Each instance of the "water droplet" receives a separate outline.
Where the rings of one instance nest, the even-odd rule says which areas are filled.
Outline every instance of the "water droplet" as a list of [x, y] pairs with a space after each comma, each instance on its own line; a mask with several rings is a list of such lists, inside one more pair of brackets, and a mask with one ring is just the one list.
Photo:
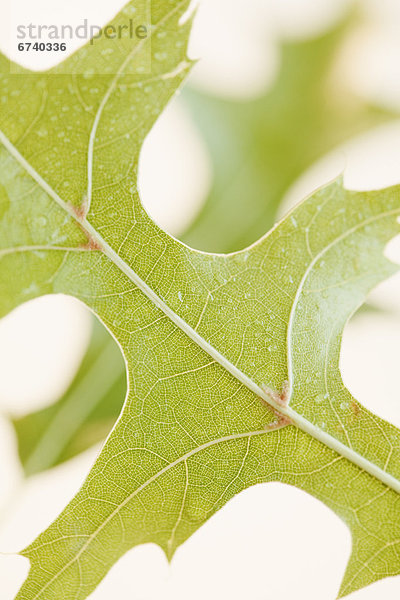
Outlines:
[[168, 55], [167, 54], [166, 52], [157, 52], [154, 54], [154, 58], [159, 61], [162, 61], [166, 59]]
[[46, 226], [48, 221], [46, 217], [44, 216], [40, 216], [35, 219], [35, 223], [38, 227], [42, 227]]

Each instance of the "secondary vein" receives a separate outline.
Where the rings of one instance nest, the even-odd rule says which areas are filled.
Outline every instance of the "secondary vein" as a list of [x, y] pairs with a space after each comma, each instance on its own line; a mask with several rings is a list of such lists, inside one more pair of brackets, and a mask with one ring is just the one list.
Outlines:
[[[77, 222], [94, 242], [96, 247], [102, 250], [109, 259], [122, 272], [181, 330], [195, 343], [208, 354], [234, 377], [277, 412], [286, 417], [297, 427], [351, 462], [396, 492], [400, 494], [400, 481], [387, 472], [312, 423], [294, 410], [289, 406], [283, 406], [270, 394], [239, 369], [215, 348], [195, 331], [191, 326], [168, 306], [157, 294], [118, 254], [102, 237], [86, 218], [82, 218], [74, 208], [63, 200], [28, 162], [6, 136], [0, 130], [0, 141], [10, 153], [47, 194]], [[381, 218], [386, 217], [388, 213], [379, 216]]]

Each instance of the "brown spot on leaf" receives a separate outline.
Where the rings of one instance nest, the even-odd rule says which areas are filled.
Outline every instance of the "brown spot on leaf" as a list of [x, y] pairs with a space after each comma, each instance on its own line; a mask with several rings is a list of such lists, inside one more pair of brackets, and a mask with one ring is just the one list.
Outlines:
[[288, 406], [289, 402], [290, 392], [289, 384], [288, 380], [283, 382], [282, 390], [279, 397], [280, 397], [280, 403], [284, 406]]
[[351, 409], [355, 417], [358, 417], [360, 412], [360, 408], [356, 401], [353, 399], [351, 402]]
[[70, 205], [72, 210], [76, 217], [79, 221], [83, 221], [86, 215], [86, 209], [84, 205], [77, 207], [73, 205]]
[[273, 400], [278, 404], [285, 407], [288, 405], [290, 392], [289, 385], [289, 381], [284, 381], [281, 392], [278, 392], [272, 389], [265, 385], [261, 386], [264, 392], [266, 392], [270, 397]]
[[292, 425], [293, 424], [290, 418], [277, 412], [278, 411], [273, 411], [276, 416], [276, 420], [272, 422], [265, 425], [265, 430], [268, 431], [273, 431], [284, 427], [288, 425]]
[[87, 250], [102, 251], [102, 247], [92, 238], [89, 238], [87, 243], [83, 245], [80, 246], [82, 249]]

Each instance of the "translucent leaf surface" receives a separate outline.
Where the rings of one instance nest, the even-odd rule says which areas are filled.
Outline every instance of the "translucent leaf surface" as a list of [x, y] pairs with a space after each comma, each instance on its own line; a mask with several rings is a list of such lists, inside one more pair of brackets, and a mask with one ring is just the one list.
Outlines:
[[[392, 115], [356, 97], [344, 86], [337, 87], [338, 77], [332, 77], [332, 66], [347, 34], [357, 23], [357, 17], [352, 13], [330, 31], [313, 39], [281, 44], [281, 62], [276, 80], [260, 98], [248, 102], [217, 99], [193, 89], [184, 88], [183, 99], [189, 106], [193, 117], [210, 150], [214, 169], [214, 184], [206, 203], [182, 239], [200, 249], [226, 252], [239, 249], [252, 242], [275, 222], [277, 209], [285, 193], [298, 175], [318, 157], [353, 134], [383, 122]], [[88, 354], [70, 388], [53, 406], [14, 421], [17, 434], [21, 460], [26, 473], [31, 474], [55, 465], [105, 438], [120, 412], [125, 394], [125, 367], [106, 332], [96, 325]], [[102, 391], [93, 386], [85, 403], [78, 398], [84, 382], [92, 381], [101, 382]], [[104, 369], [102, 360], [92, 362], [102, 352], [109, 355], [114, 368]], [[71, 424], [65, 428], [65, 419]]]
[[[400, 431], [361, 407], [343, 385], [338, 366], [341, 337], [347, 319], [363, 301], [370, 289], [397, 269], [382, 256], [385, 245], [398, 231], [400, 191], [397, 187], [370, 193], [349, 192], [339, 181], [322, 188], [291, 212], [276, 228], [247, 250], [227, 255], [205, 254], [187, 247], [158, 228], [143, 210], [136, 189], [137, 160], [142, 140], [169, 98], [181, 83], [190, 65], [185, 53], [190, 24], [180, 22], [188, 3], [153, 1], [152, 35], [124, 57], [117, 52], [110, 76], [70, 75], [71, 65], [62, 65], [50, 73], [7, 75], [7, 61], [3, 60], [0, 171], [3, 190], [1, 197], [0, 308], [3, 315], [25, 300], [47, 293], [69, 293], [88, 305], [110, 330], [121, 347], [127, 365], [128, 391], [122, 413], [81, 489], [55, 522], [21, 553], [31, 559], [31, 570], [18, 599], [85, 599], [116, 560], [134, 545], [151, 541], [160, 545], [168, 556], [231, 497], [252, 484], [276, 480], [295, 485], [323, 501], [346, 522], [353, 535], [353, 550], [341, 589], [341, 596], [386, 576], [400, 573], [400, 525]], [[141, 55], [150, 42], [153, 59], [151, 75], [142, 74]], [[99, 48], [81, 50], [88, 65], [97, 61]]]
[[224, 99], [187, 87], [183, 90], [183, 99], [187, 102], [194, 120], [207, 143], [213, 163], [214, 180], [209, 196], [197, 217], [182, 238], [185, 243], [201, 250], [220, 252], [230, 252], [239, 250], [254, 242], [276, 223], [278, 209], [285, 195], [296, 179], [318, 159], [351, 137], [397, 116], [356, 96], [342, 80], [343, 75], [337, 61], [347, 35], [357, 24], [357, 16], [352, 12], [330, 31], [311, 39], [290, 42], [286, 41], [279, 45], [279, 66], [276, 78], [262, 95], [249, 101]]

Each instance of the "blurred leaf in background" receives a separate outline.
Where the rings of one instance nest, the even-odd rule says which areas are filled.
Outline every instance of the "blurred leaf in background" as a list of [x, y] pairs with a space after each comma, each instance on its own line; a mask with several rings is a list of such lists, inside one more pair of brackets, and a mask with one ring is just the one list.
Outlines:
[[78, 454], [106, 437], [116, 420], [126, 394], [126, 384], [125, 365], [120, 349], [108, 331], [97, 319], [93, 318], [93, 329], [89, 346], [79, 369], [73, 381], [62, 397], [54, 404], [41, 410], [13, 420], [18, 439], [19, 454], [26, 476], [32, 475], [52, 467]]
[[[214, 167], [214, 181], [210, 194], [198, 216], [181, 238], [194, 248], [216, 252], [231, 252], [247, 246], [264, 234], [275, 222], [278, 208], [286, 192], [298, 177], [320, 157], [352, 136], [382, 123], [396, 116], [355, 96], [343, 87], [336, 88], [332, 68], [345, 37], [356, 23], [356, 18], [352, 12], [329, 32], [309, 40], [283, 43], [280, 48], [281, 65], [276, 81], [261, 97], [249, 101], [225, 100], [186, 87], [182, 95], [208, 147]], [[53, 405], [13, 421], [17, 436], [20, 458], [26, 475], [31, 475], [52, 467], [78, 454], [106, 437], [119, 414], [126, 392], [125, 365], [120, 351], [110, 334], [94, 318], [93, 333], [86, 355], [76, 376], [62, 397]]]
[[211, 191], [202, 209], [182, 238], [189, 246], [206, 251], [226, 253], [242, 249], [256, 241], [270, 229], [276, 221], [278, 208], [288, 190], [298, 177], [318, 159], [337, 146], [354, 136], [397, 116], [354, 95], [340, 80], [340, 73], [332, 73], [336, 58], [346, 36], [358, 22], [359, 17], [352, 12], [330, 32], [313, 39], [282, 43], [280, 48], [281, 66], [273, 86], [261, 96], [251, 101], [228, 100], [202, 93], [197, 90], [185, 88], [182, 95], [191, 109], [192, 116], [206, 142], [214, 168], [214, 179]]

